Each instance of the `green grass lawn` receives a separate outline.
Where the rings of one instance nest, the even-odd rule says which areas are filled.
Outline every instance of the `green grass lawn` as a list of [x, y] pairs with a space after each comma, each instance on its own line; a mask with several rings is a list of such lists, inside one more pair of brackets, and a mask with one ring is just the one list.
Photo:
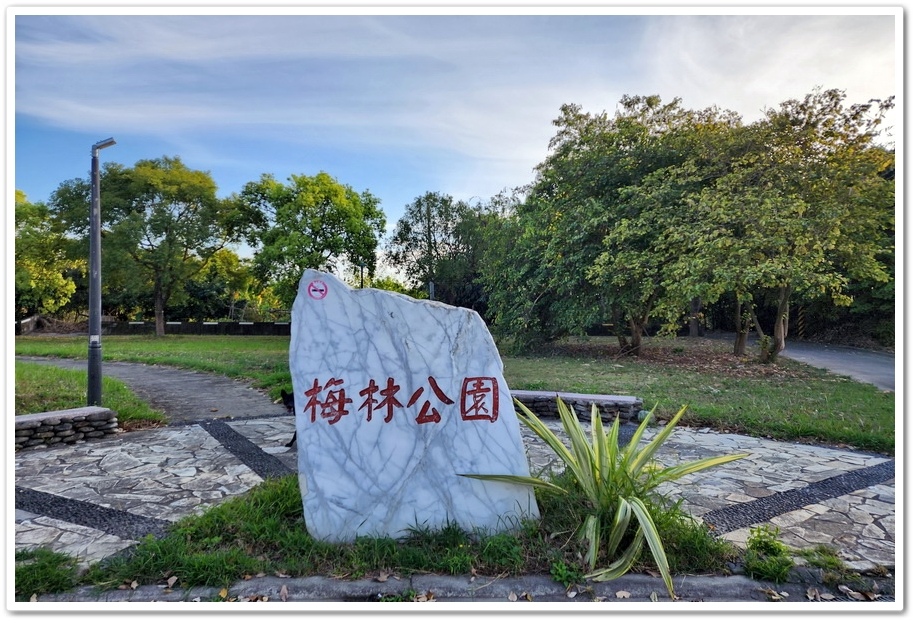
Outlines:
[[[862, 449], [894, 454], [895, 394], [882, 392], [872, 386], [833, 375], [784, 358], [775, 364], [758, 364], [751, 358], [736, 358], [730, 354], [731, 344], [723, 341], [681, 338], [648, 339], [644, 358], [616, 357], [610, 340], [594, 337], [586, 341], [569, 340], [537, 356], [503, 356], [505, 378], [511, 388], [590, 393], [632, 395], [641, 398], [648, 409], [657, 404], [657, 413], [662, 420], [686, 404], [690, 408], [682, 423], [778, 439], [843, 444]], [[291, 387], [288, 359], [289, 338], [273, 336], [228, 337], [224, 336], [107, 336], [102, 343], [104, 360], [163, 364], [243, 378], [278, 398], [280, 389]], [[86, 358], [86, 337], [20, 336], [16, 338], [16, 355]]]
[[[20, 415], [68, 409], [87, 405], [88, 375], [86, 371], [67, 370], [39, 364], [17, 361], [15, 365], [15, 414]], [[119, 425], [124, 428], [132, 428], [166, 421], [165, 415], [152, 409], [138, 397], [121, 381], [104, 376], [102, 382], [103, 393], [106, 398], [106, 406], [117, 412]]]

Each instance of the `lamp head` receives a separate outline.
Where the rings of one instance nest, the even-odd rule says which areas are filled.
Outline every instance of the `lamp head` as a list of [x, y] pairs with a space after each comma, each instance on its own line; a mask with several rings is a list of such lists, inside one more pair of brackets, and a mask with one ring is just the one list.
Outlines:
[[113, 138], [109, 138], [98, 142], [93, 145], [93, 151], [99, 150], [113, 145], [116, 143]]

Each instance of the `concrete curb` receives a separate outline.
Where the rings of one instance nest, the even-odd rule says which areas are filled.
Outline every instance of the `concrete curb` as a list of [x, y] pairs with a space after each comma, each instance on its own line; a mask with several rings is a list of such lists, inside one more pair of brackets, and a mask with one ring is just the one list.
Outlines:
[[[827, 596], [821, 604], [841, 602], [848, 606], [853, 600], [841, 592], [814, 581], [794, 581], [778, 585], [741, 575], [725, 576], [674, 576], [674, 583], [677, 601], [671, 602], [662, 579], [643, 574], [628, 574], [615, 580], [600, 583], [588, 582], [569, 589], [545, 576], [521, 576], [515, 577], [445, 576], [424, 574], [405, 578], [392, 576], [383, 582], [371, 579], [343, 580], [317, 576], [302, 578], [284, 578], [269, 576], [240, 581], [225, 589], [208, 587], [188, 589], [170, 589], [165, 585], [148, 585], [102, 592], [93, 587], [81, 587], [69, 593], [41, 595], [37, 602], [153, 603], [158, 602], [265, 602], [273, 604], [318, 603], [334, 602], [347, 604], [378, 603], [385, 596], [402, 602], [419, 601], [451, 603], [500, 603], [507, 604], [543, 603], [563, 604], [603, 603], [616, 609], [634, 603], [656, 603], [672, 606], [691, 603], [819, 603], [814, 595]], [[902, 604], [896, 604], [892, 586], [889, 593], [871, 601], [856, 602], [885, 611], [889, 605], [902, 610]], [[803, 570], [796, 572], [794, 580], [814, 579], [813, 574]]]

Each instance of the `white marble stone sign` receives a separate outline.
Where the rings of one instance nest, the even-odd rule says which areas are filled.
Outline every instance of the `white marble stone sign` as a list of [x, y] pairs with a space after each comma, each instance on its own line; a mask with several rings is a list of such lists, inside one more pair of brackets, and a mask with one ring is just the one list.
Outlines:
[[539, 516], [531, 487], [466, 478], [458, 474], [495, 474], [530, 475], [510, 392], [503, 377], [501, 359], [486, 326], [475, 311], [374, 289], [353, 289], [330, 274], [309, 270], [303, 275], [292, 311], [290, 361], [295, 397], [299, 476], [307, 530], [317, 540], [347, 542], [358, 536], [404, 537], [410, 528], [440, 528], [450, 522], [468, 530], [504, 531], [517, 526], [519, 518]]

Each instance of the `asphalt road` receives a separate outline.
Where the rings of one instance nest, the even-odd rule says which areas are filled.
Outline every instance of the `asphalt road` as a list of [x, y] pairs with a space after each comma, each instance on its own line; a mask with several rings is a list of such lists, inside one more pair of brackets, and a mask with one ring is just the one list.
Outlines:
[[815, 343], [787, 341], [786, 348], [780, 355], [815, 367], [825, 369], [835, 374], [847, 376], [859, 381], [873, 384], [880, 389], [886, 391], [895, 391], [895, 354], [848, 347], [819, 344]]
[[[873, 384], [882, 391], [895, 391], [896, 360], [895, 354], [857, 348], [808, 342], [787, 340], [786, 347], [780, 355], [838, 375], [847, 376], [857, 381]], [[735, 333], [719, 332], [708, 333], [707, 338], [734, 341]], [[748, 336], [748, 354], [757, 346], [755, 333]]]

